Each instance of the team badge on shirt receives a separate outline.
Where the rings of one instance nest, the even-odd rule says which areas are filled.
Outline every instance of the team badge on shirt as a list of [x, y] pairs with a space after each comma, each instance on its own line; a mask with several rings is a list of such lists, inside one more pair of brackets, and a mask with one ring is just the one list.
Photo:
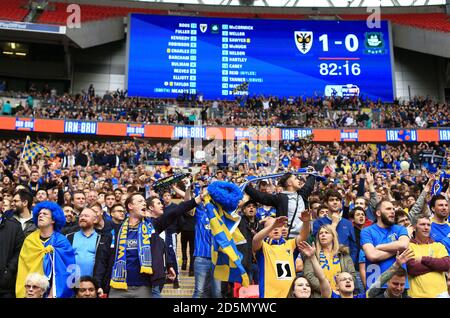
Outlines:
[[276, 261], [276, 267], [277, 279], [280, 280], [290, 280], [293, 278], [290, 266], [289, 267], [289, 262], [285, 261]]

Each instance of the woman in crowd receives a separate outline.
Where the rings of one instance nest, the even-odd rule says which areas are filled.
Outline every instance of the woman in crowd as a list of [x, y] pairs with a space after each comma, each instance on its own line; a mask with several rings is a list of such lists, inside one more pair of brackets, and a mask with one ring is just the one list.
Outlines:
[[42, 275], [38, 273], [30, 273], [27, 277], [25, 281], [25, 287], [26, 291], [25, 298], [44, 298], [44, 296], [49, 286], [49, 282], [46, 276]]
[[[347, 247], [340, 247], [338, 240], [338, 235], [334, 228], [330, 225], [323, 225], [319, 230], [316, 236], [316, 257], [324, 272], [326, 278], [334, 289], [336, 288], [335, 275], [341, 272], [347, 272], [356, 278], [355, 269]], [[320, 283], [318, 277], [315, 275], [311, 258], [307, 258], [304, 263], [304, 276], [311, 284], [313, 297], [317, 297], [320, 292]]]

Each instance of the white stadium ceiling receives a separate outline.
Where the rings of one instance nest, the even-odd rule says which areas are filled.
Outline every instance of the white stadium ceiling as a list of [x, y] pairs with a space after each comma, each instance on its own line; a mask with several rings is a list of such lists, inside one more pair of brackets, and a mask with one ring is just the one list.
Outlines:
[[246, 6], [271, 7], [353, 7], [402, 7], [434, 5], [445, 5], [447, 0], [135, 0], [133, 1], [160, 3], [183, 4], [208, 5], [214, 5], [237, 6], [241, 5]]

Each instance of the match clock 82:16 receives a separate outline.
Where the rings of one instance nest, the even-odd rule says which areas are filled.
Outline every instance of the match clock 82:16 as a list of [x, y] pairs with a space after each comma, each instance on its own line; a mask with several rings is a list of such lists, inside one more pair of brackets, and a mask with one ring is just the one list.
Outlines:
[[319, 69], [320, 75], [325, 76], [341, 76], [343, 75], [350, 76], [348, 75], [359, 76], [361, 73], [360, 63], [351, 63], [347, 60], [344, 64], [340, 64], [332, 62], [333, 63], [320, 63], [319, 65]]

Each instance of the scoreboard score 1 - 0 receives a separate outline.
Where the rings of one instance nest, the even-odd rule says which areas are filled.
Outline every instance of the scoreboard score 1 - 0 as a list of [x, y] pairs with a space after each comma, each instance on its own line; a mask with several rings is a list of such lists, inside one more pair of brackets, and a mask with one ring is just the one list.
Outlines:
[[381, 21], [379, 28], [368, 28], [366, 21], [321, 21], [213, 18], [131, 14], [130, 18], [127, 48], [127, 87], [129, 96], [175, 98], [182, 94], [198, 94], [207, 99], [232, 99], [236, 96], [247, 95], [258, 95], [286, 97], [323, 95], [348, 97], [358, 95], [372, 100], [393, 101], [394, 95], [392, 48], [389, 22]]

